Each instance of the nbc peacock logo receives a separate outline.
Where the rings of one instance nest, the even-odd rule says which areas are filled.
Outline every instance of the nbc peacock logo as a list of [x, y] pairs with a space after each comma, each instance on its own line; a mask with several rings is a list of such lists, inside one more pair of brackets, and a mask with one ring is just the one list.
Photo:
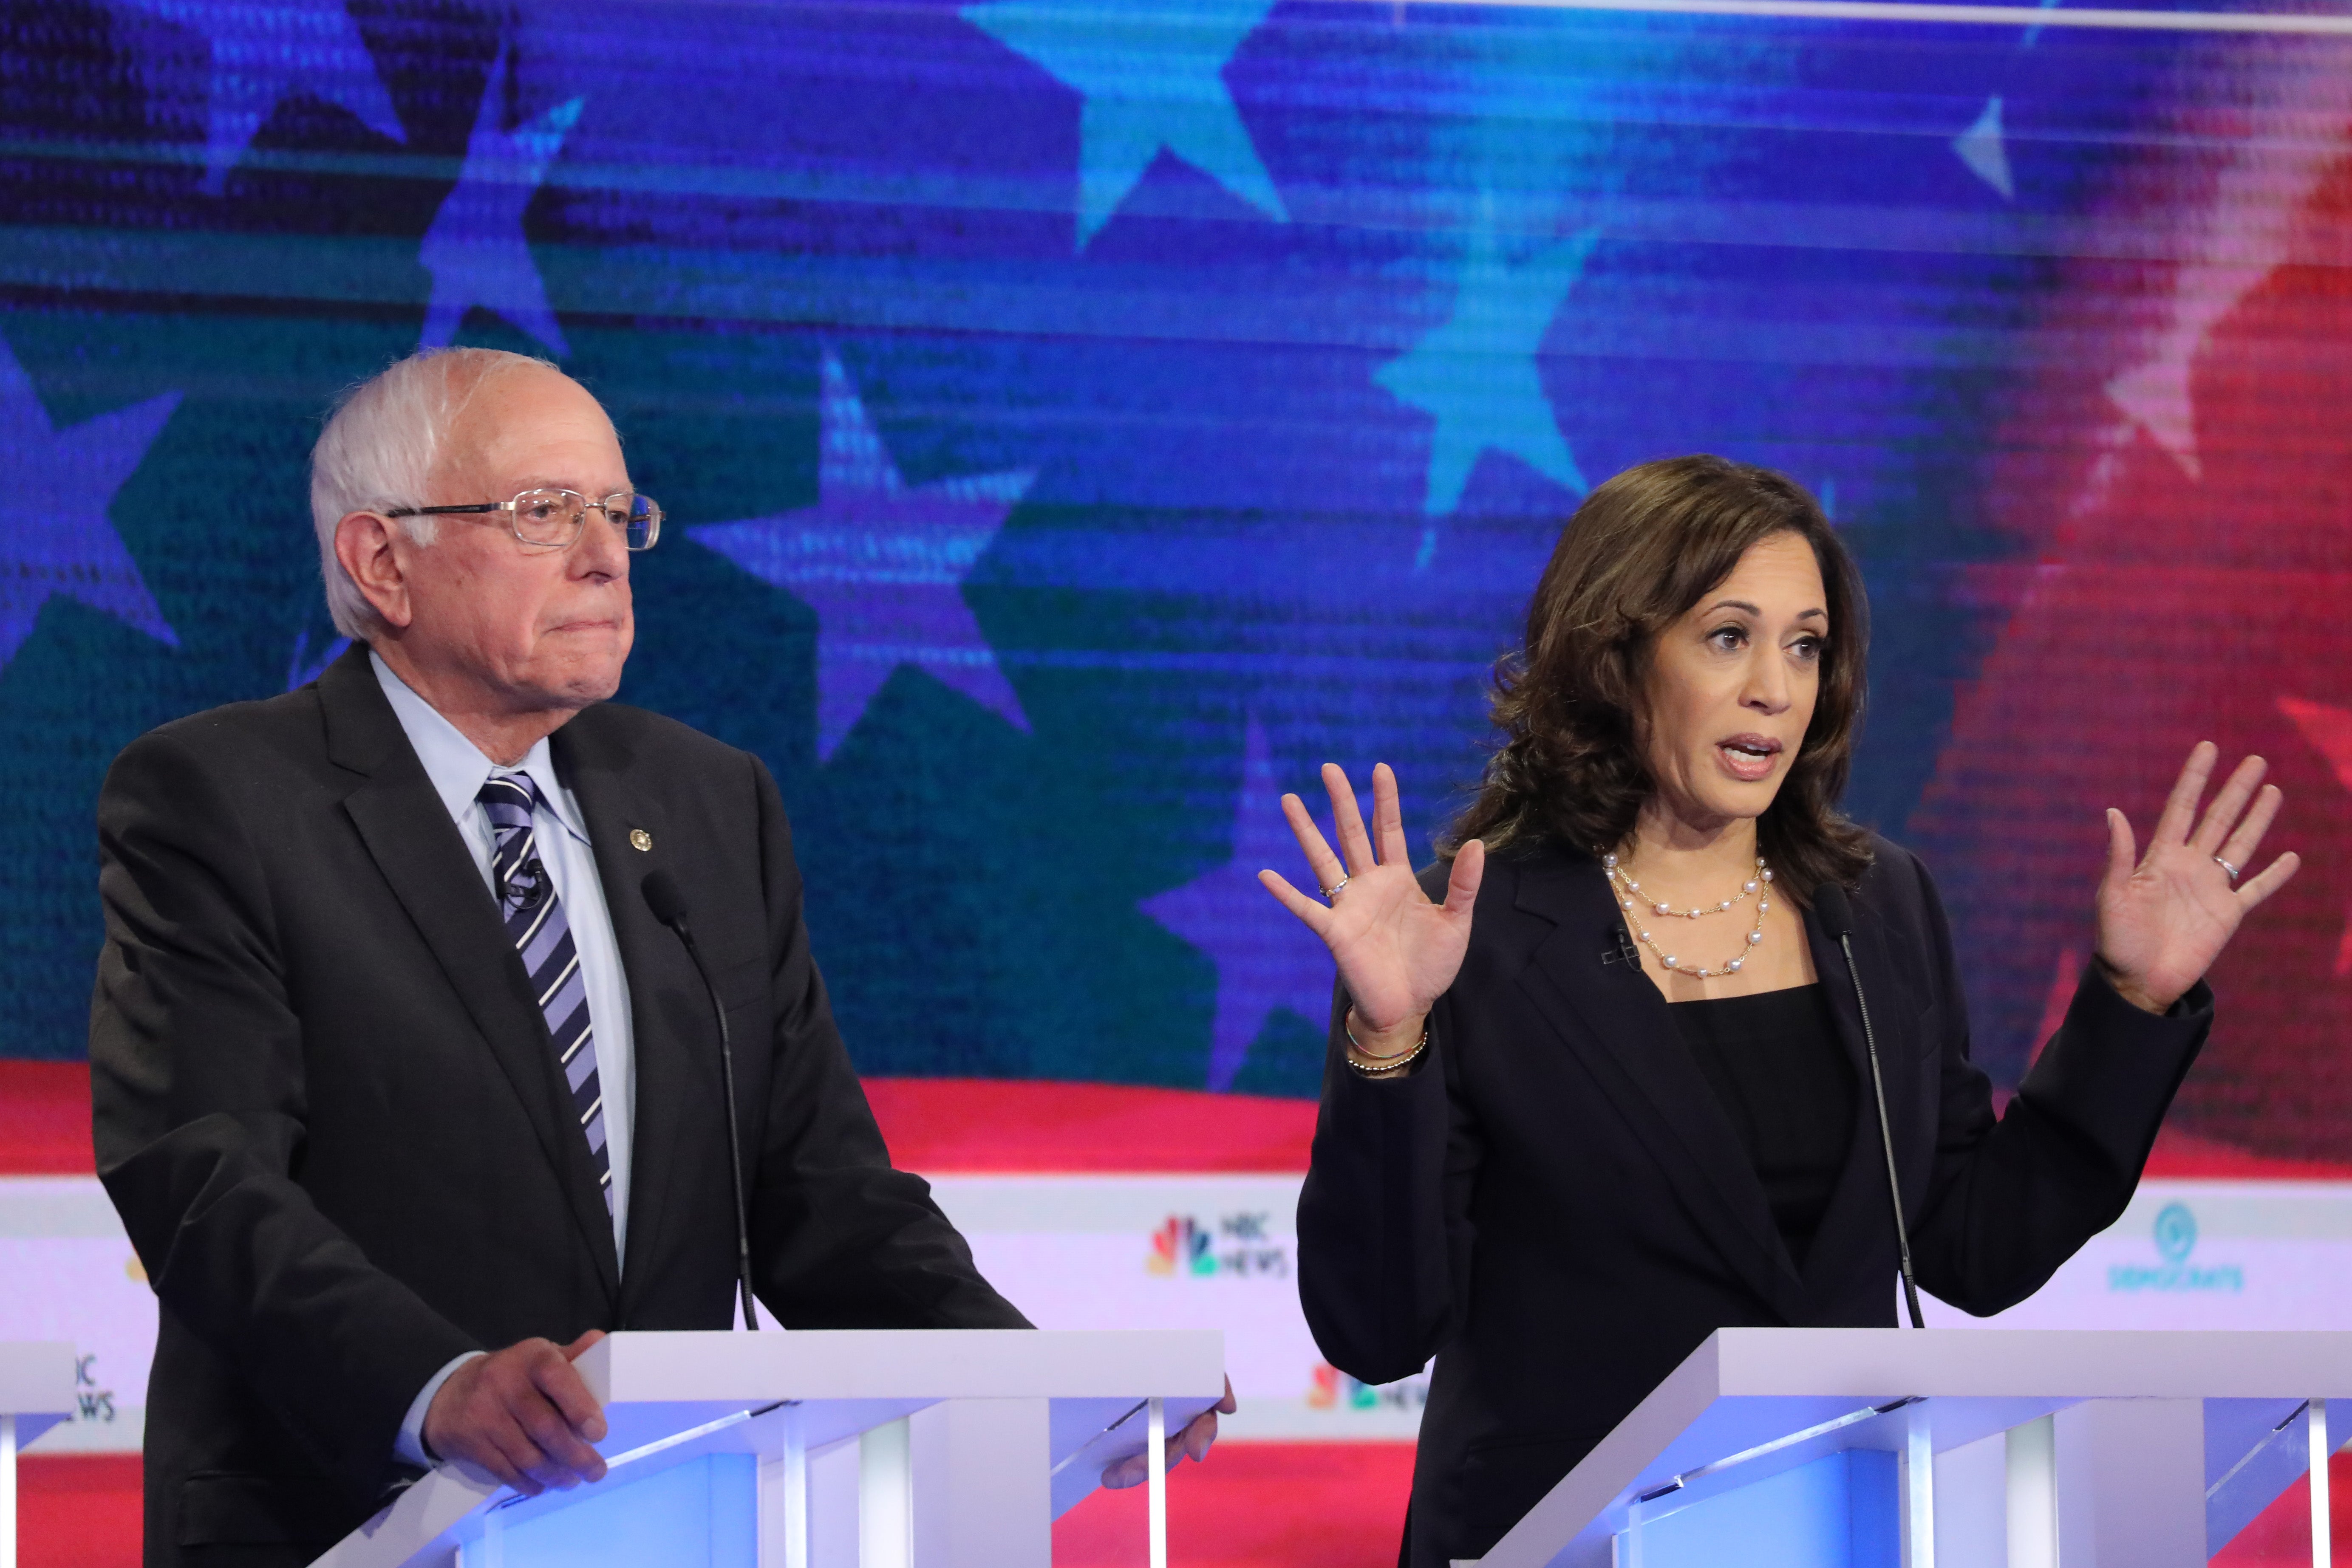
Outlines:
[[1386, 1385], [1370, 1385], [1326, 1363], [1317, 1363], [1311, 1371], [1309, 1385], [1303, 1403], [1310, 1409], [1325, 1411], [1369, 1411], [1381, 1409], [1416, 1413], [1427, 1405], [1428, 1377], [1425, 1372]]
[[1183, 1275], [1204, 1276], [1217, 1272], [1217, 1261], [1211, 1254], [1211, 1235], [1190, 1216], [1171, 1215], [1152, 1235], [1146, 1267], [1149, 1273], [1165, 1277]]
[[1191, 1215], [1171, 1215], [1151, 1233], [1145, 1268], [1152, 1275], [1168, 1278], [1212, 1278], [1287, 1281], [1291, 1273], [1291, 1252], [1288, 1239], [1272, 1232], [1273, 1214], [1265, 1209], [1238, 1210], [1215, 1217], [1213, 1225]]

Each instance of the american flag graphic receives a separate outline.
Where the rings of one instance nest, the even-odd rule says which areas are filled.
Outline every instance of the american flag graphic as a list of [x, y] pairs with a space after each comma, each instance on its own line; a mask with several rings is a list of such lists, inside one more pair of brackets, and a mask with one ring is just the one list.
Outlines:
[[2352, 1158], [2352, 37], [2327, 15], [2249, 30], [2227, 7], [2124, 28], [2063, 4], [1969, 21], [1930, 5], [1693, 9], [1279, 0], [19, 0], [0, 8], [0, 455], [13, 492], [0, 554], [0, 1055], [78, 1057], [99, 930], [89, 816], [105, 765], [131, 737], [172, 716], [307, 681], [332, 650], [307, 520], [305, 453], [335, 392], [424, 343], [475, 342], [553, 357], [604, 400], [674, 531], [634, 569], [641, 632], [625, 694], [764, 757], [793, 810], [817, 949], [861, 1068], [886, 1072], [1315, 1092], [1328, 961], [1251, 880], [1286, 853], [1275, 802], [1328, 761], [1399, 768], [1418, 854], [1478, 775], [1485, 685], [1560, 525], [1588, 486], [1637, 460], [1703, 449], [1780, 467], [1819, 492], [1866, 570], [1875, 612], [1872, 705], [1850, 808], [1927, 855], [1948, 894], [1982, 1061], [2014, 1082], [2087, 946], [2105, 805], [2146, 821], [2191, 741], [2265, 753], [2290, 797], [2279, 840], [2311, 863], [2222, 961], [2221, 1025], [2176, 1117], [2193, 1134], [2282, 1157]]

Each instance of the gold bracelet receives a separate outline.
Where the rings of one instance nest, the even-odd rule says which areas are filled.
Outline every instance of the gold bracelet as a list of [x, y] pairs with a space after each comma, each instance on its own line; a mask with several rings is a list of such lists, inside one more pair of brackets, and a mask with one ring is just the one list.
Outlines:
[[1381, 1076], [1399, 1070], [1412, 1062], [1429, 1045], [1431, 1034], [1426, 1021], [1421, 1037], [1411, 1050], [1392, 1059], [1371, 1057], [1355, 1038], [1346, 1018], [1342, 1017], [1343, 1032], [1352, 1051], [1381, 1064], [1368, 1068], [1352, 1055], [1347, 1059], [1349, 1066], [1364, 1076]]

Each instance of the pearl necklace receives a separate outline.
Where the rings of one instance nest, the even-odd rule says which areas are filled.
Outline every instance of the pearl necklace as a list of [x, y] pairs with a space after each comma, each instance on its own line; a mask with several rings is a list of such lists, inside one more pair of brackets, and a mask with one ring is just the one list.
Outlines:
[[[1755, 922], [1746, 937], [1747, 947], [1718, 968], [1683, 966], [1677, 956], [1666, 952], [1635, 916], [1633, 921], [1638, 939], [1654, 951], [1665, 968], [1703, 979], [1731, 975], [1742, 969], [1748, 952], [1763, 940], [1763, 918], [1770, 904], [1768, 897], [1758, 895]], [[1697, 919], [1704, 915], [1725, 913], [1750, 896], [1764, 894], [1774, 876], [1760, 855], [1756, 860], [1757, 876], [1744, 883], [1738, 895], [1709, 907], [1696, 906], [1679, 912], [1664, 900], [1650, 905], [1656, 915]], [[1604, 873], [1615, 891], [1622, 886], [1619, 901], [1623, 908], [1632, 913], [1647, 901], [1628, 871], [1621, 866], [1614, 853], [1602, 856]]]

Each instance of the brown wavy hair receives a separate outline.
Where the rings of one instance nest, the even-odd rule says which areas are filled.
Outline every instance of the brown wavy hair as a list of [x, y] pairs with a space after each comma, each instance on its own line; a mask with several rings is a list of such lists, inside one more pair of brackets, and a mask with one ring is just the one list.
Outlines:
[[1638, 704], [1657, 636], [1729, 576], [1748, 548], [1777, 534], [1796, 533], [1811, 547], [1824, 584], [1829, 622], [1814, 714], [1786, 779], [1759, 822], [1759, 847], [1791, 895], [1802, 899], [1826, 880], [1852, 886], [1872, 862], [1867, 834], [1838, 810], [1864, 703], [1868, 606], [1859, 572], [1814, 498], [1796, 482], [1774, 471], [1700, 454], [1628, 468], [1592, 491], [1568, 522], [1530, 603], [1524, 645], [1496, 664], [1489, 714], [1500, 735], [1475, 800], [1449, 829], [1439, 847], [1447, 857], [1475, 837], [1495, 851], [1517, 842], [1553, 841], [1597, 855], [1625, 844], [1655, 783], [1638, 747]]

